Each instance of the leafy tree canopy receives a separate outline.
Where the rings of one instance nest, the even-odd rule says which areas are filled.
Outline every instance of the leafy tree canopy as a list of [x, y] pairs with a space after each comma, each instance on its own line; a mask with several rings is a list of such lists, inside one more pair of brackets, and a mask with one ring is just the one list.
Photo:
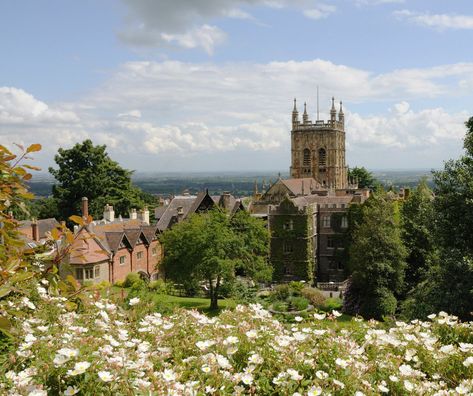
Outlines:
[[352, 239], [349, 249], [349, 268], [351, 272], [350, 293], [349, 291], [351, 308], [345, 307], [351, 313], [359, 313], [367, 317], [380, 318], [384, 315], [393, 314], [396, 307], [395, 296], [401, 292], [403, 286], [406, 252], [401, 240], [397, 203], [386, 196], [377, 194], [370, 197], [363, 205], [353, 232]]
[[401, 212], [402, 240], [408, 252], [405, 279], [405, 291], [407, 292], [425, 278], [430, 266], [436, 261], [436, 242], [433, 231], [434, 215], [434, 196], [427, 184], [426, 179], [422, 179], [417, 188], [412, 191], [402, 205]]
[[371, 172], [370, 172], [364, 167], [355, 167], [349, 170], [348, 178], [352, 179], [356, 179], [358, 182], [358, 186], [361, 188], [374, 188], [376, 183], [376, 181]]
[[116, 214], [127, 215], [130, 209], [143, 207], [146, 201], [154, 200], [132, 184], [131, 179], [132, 172], [121, 167], [108, 156], [105, 145], [94, 146], [91, 140], [86, 140], [69, 149], [59, 149], [55, 159], [59, 169], [49, 168], [49, 172], [54, 176], [57, 182], [53, 188], [53, 197], [57, 202], [60, 219], [66, 219], [71, 215], [79, 213], [80, 209], [81, 198], [85, 196], [89, 199], [89, 213], [95, 218], [101, 218], [105, 204], [113, 205]]
[[215, 310], [218, 306], [218, 296], [222, 283], [229, 283], [233, 282], [237, 268], [243, 270], [247, 276], [260, 281], [271, 279], [271, 268], [267, 262], [269, 239], [269, 235], [262, 221], [250, 217], [247, 213], [239, 212], [233, 218], [217, 209], [205, 213], [192, 215], [185, 221], [177, 224], [163, 234], [161, 238], [166, 253], [163, 260], [163, 265], [166, 277], [178, 283], [187, 284], [194, 282], [205, 282], [209, 291], [211, 301], [210, 308]]

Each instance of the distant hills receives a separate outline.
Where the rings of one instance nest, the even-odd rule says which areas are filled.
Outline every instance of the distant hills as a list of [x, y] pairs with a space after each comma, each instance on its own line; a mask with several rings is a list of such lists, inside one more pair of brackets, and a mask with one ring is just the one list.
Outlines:
[[[162, 196], [177, 195], [187, 191], [192, 194], [203, 190], [208, 189], [210, 194], [219, 194], [224, 191], [232, 192], [236, 196], [247, 196], [253, 194], [256, 179], [260, 192], [264, 182], [267, 186], [279, 177], [286, 178], [290, 175], [286, 172], [236, 172], [198, 172], [188, 173], [178, 172], [168, 173], [136, 172], [133, 176], [133, 182], [144, 191]], [[401, 187], [415, 187], [421, 178], [425, 177], [431, 187], [433, 186], [431, 169], [414, 169], [412, 170], [371, 170], [375, 178], [387, 187], [392, 186], [397, 189]], [[51, 175], [44, 173], [35, 175], [29, 184], [31, 190], [36, 196], [43, 197], [50, 195], [54, 181]]]

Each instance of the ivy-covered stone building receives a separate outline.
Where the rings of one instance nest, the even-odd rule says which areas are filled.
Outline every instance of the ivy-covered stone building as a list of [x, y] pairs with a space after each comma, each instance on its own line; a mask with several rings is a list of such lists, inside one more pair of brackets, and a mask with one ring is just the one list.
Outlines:
[[281, 281], [296, 279], [305, 280], [311, 283], [330, 282], [343, 282], [346, 278], [345, 264], [343, 252], [342, 237], [348, 226], [347, 210], [351, 205], [361, 203], [369, 197], [369, 190], [358, 188], [356, 181], [348, 179], [348, 169], [345, 164], [345, 136], [344, 117], [341, 105], [338, 117], [332, 98], [331, 119], [326, 122], [319, 120], [310, 122], [305, 104], [302, 123], [299, 119], [295, 102], [292, 115], [290, 179], [279, 179], [260, 195], [256, 191], [249, 209], [254, 216], [266, 219], [271, 236], [270, 251], [270, 259], [274, 269], [274, 280]]

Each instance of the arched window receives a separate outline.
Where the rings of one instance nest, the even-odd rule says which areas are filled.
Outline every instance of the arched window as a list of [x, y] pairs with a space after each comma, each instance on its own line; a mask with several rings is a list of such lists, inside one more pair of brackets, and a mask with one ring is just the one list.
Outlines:
[[318, 161], [319, 167], [326, 167], [326, 162], [327, 160], [326, 155], [326, 151], [324, 148], [320, 148], [318, 152], [319, 157]]
[[306, 148], [303, 152], [303, 165], [306, 166], [310, 166], [311, 164], [311, 154], [310, 150]]

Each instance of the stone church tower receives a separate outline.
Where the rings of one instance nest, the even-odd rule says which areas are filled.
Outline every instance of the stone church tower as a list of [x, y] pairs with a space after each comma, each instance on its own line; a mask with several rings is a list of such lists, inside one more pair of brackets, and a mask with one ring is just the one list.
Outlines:
[[291, 148], [291, 165], [290, 172], [291, 178], [313, 178], [318, 181], [321, 185], [328, 188], [343, 189], [348, 188], [348, 171], [345, 162], [345, 142], [344, 115], [341, 101], [337, 121], [337, 112], [335, 108], [334, 98], [332, 98], [332, 107], [330, 113], [330, 120], [326, 122], [322, 120], [310, 121], [307, 113], [306, 104], [304, 104], [304, 111], [301, 123], [295, 100], [292, 115]]

